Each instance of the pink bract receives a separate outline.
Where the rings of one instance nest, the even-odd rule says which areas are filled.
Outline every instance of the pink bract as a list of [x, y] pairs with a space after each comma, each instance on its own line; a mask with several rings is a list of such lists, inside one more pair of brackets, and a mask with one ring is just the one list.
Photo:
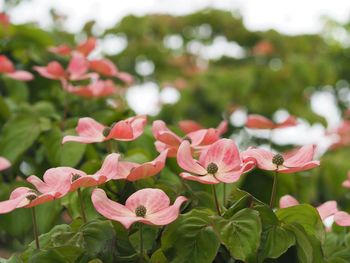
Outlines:
[[116, 93], [118, 89], [115, 85], [111, 80], [98, 80], [86, 86], [73, 86], [68, 84], [66, 88], [66, 90], [70, 93], [83, 97], [92, 98], [104, 97], [112, 95]]
[[95, 189], [92, 194], [92, 202], [95, 208], [100, 214], [109, 219], [120, 222], [127, 230], [133, 223], [138, 222], [151, 225], [166, 225], [176, 220], [180, 212], [180, 206], [188, 199], [183, 196], [178, 196], [173, 205], [170, 205], [170, 201], [167, 195], [163, 191], [159, 189], [145, 188], [134, 193], [127, 199], [125, 205], [123, 205], [109, 199], [106, 194], [102, 189]]
[[0, 157], [0, 171], [1, 171], [5, 170], [11, 166], [11, 165], [10, 161], [3, 157]]
[[[338, 210], [336, 201], [328, 201], [324, 203], [317, 207], [317, 210], [319, 214], [322, 221], [331, 216], [334, 216], [334, 222], [339, 225], [342, 226], [350, 226], [350, 216], [348, 213], [341, 211]], [[298, 200], [297, 200], [293, 197], [289, 195], [284, 195], [286, 196], [281, 197], [279, 204], [280, 208], [285, 208], [295, 206], [299, 204]]]
[[215, 129], [212, 128], [208, 129], [203, 129], [192, 132], [187, 134], [182, 138], [173, 132], [169, 130], [164, 122], [160, 120], [153, 121], [152, 129], [153, 135], [156, 139], [155, 146], [158, 152], [161, 152], [168, 149], [168, 157], [175, 157], [177, 153], [178, 149], [180, 145], [183, 141], [189, 141], [191, 146], [195, 151], [199, 151], [203, 150], [216, 141], [220, 139]]
[[217, 184], [221, 182], [228, 183], [237, 182], [242, 174], [251, 170], [254, 166], [254, 161], [243, 162], [237, 147], [233, 141], [229, 139], [221, 139], [209, 146], [208, 149], [200, 154], [199, 160], [193, 159], [191, 152], [190, 142], [186, 141], [182, 142], [177, 153], [177, 161], [180, 167], [187, 171], [187, 172], [179, 174], [182, 178], [200, 182], [204, 184]]
[[56, 61], [51, 61], [46, 67], [44, 66], [37, 66], [33, 67], [40, 75], [46, 78], [50, 79], [59, 80], [66, 79], [67, 77], [67, 75], [63, 67]]
[[[311, 169], [320, 165], [320, 161], [313, 161], [315, 149], [315, 145], [306, 145], [289, 153], [281, 154], [275, 154], [267, 150], [263, 149], [254, 148], [250, 148], [242, 153], [244, 161], [255, 161], [258, 168], [264, 170], [273, 171], [277, 171], [281, 173], [292, 173]], [[277, 165], [273, 160], [278, 156], [282, 163]]]
[[[187, 134], [188, 133], [194, 132], [199, 130], [204, 129], [202, 125], [192, 120], [183, 120], [179, 122], [179, 127], [183, 132]], [[220, 136], [226, 132], [227, 132], [228, 126], [228, 122], [225, 120], [223, 120], [218, 126], [215, 130], [216, 130], [218, 136]]]
[[157, 174], [164, 168], [166, 160], [167, 154], [167, 150], [161, 152], [159, 156], [157, 158], [150, 162], [148, 162], [141, 164], [131, 162], [123, 161], [119, 162], [118, 169], [118, 176], [122, 177], [129, 181], [134, 181], [146, 178], [153, 176]]
[[101, 142], [106, 141], [112, 139], [122, 141], [131, 141], [136, 139], [143, 133], [147, 120], [146, 116], [142, 115], [125, 119], [127, 120], [122, 120], [111, 125], [111, 127], [107, 127], [91, 118], [87, 117], [79, 119], [77, 128], [76, 129], [78, 136], [64, 136], [62, 143], [65, 143], [71, 141], [83, 143], [90, 143]]
[[290, 116], [284, 121], [280, 123], [275, 123], [263, 116], [255, 114], [251, 114], [250, 116], [249, 114], [247, 121], [245, 125], [247, 128], [254, 129], [271, 129], [284, 128], [288, 127], [295, 126], [298, 124], [297, 120], [294, 116]]
[[2, 73], [6, 76], [13, 79], [24, 81], [29, 81], [33, 79], [33, 75], [30, 73], [26, 71], [20, 70], [15, 70], [15, 68], [13, 64], [6, 56], [2, 55], [0, 55], [0, 73]]

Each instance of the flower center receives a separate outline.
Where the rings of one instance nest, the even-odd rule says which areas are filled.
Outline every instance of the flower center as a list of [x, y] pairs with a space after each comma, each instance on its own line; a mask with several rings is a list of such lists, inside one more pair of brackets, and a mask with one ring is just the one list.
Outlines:
[[278, 166], [283, 165], [284, 161], [284, 159], [282, 155], [281, 154], [278, 154], [274, 155], [272, 159], [272, 163]]
[[137, 217], [145, 217], [147, 210], [145, 206], [141, 205], [139, 206], [135, 209], [135, 213]]
[[183, 141], [187, 140], [190, 144], [192, 144], [192, 140], [189, 136], [185, 136], [183, 139]]
[[73, 182], [80, 178], [81, 176], [78, 174], [73, 174], [71, 179], [72, 181]]
[[111, 130], [111, 128], [109, 127], [105, 127], [107, 128], [104, 128], [103, 132], [103, 136], [107, 137], [109, 134]]
[[215, 175], [213, 174], [217, 173], [218, 169], [218, 166], [214, 163], [209, 163], [207, 167], [207, 171], [209, 175], [210, 174]]

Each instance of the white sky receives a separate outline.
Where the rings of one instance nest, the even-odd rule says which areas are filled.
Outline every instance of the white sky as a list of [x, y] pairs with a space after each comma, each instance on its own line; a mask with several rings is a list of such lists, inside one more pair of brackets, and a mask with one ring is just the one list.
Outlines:
[[[21, 5], [11, 12], [12, 21], [16, 23], [21, 23], [29, 21], [38, 21], [42, 26], [46, 26], [50, 23], [48, 10], [53, 7], [69, 17], [67, 27], [70, 31], [76, 31], [80, 29], [84, 22], [90, 19], [96, 19], [101, 27], [108, 27], [113, 25], [124, 16], [131, 13], [138, 15], [153, 12], [163, 12], [177, 14], [186, 14], [207, 7], [223, 8], [227, 10], [239, 10], [243, 17], [246, 25], [249, 29], [256, 30], [264, 30], [272, 28], [276, 29], [282, 32], [292, 34], [318, 32], [321, 28], [320, 17], [324, 15], [330, 16], [340, 21], [345, 21], [349, 18], [350, 10], [350, 0], [240, 0], [134, 0], [129, 0], [125, 1], [117, 0], [33, 0], [28, 2], [24, 1]], [[0, 9], [3, 5], [3, 0], [0, 0]]]

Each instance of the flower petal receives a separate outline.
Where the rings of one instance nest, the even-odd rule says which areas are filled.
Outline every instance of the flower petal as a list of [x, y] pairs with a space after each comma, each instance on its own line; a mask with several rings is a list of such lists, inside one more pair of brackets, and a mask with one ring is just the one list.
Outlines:
[[179, 166], [185, 170], [189, 172], [201, 175], [203, 175], [207, 174], [207, 173], [206, 169], [201, 166], [195, 159], [193, 159], [191, 152], [190, 143], [186, 140], [181, 143], [181, 144], [178, 150], [177, 155], [177, 161]]
[[255, 160], [257, 167], [263, 170], [276, 170], [276, 165], [272, 164], [272, 159], [274, 155], [272, 152], [263, 149], [253, 148], [249, 148], [249, 149], [241, 153], [244, 162], [249, 161], [253, 161]]
[[337, 205], [336, 201], [328, 201], [323, 204], [317, 207], [317, 209], [322, 220], [323, 220], [332, 215], [333, 215], [338, 212]]
[[95, 173], [94, 176], [100, 177], [103, 176], [107, 178], [105, 179], [113, 179], [117, 177], [118, 169], [118, 164], [120, 156], [120, 154], [112, 153], [113, 154], [109, 154], [105, 159], [100, 170]]
[[11, 165], [11, 164], [6, 158], [2, 157], [0, 157], [0, 171], [4, 170], [10, 167]]
[[177, 219], [179, 215], [181, 206], [186, 200], [187, 202], [187, 198], [183, 196], [179, 196], [176, 200], [173, 205], [155, 213], [149, 214], [146, 215], [145, 219], [149, 220], [152, 224], [157, 225], [165, 225], [169, 224]]
[[13, 79], [24, 81], [29, 81], [33, 79], [34, 78], [32, 74], [29, 72], [21, 70], [19, 70], [14, 72], [8, 73], [5, 74], [5, 75]]
[[86, 118], [80, 118], [76, 130], [79, 136], [65, 136], [62, 141], [62, 143], [67, 143], [65, 142], [73, 141], [83, 143], [87, 143], [100, 142], [104, 141], [105, 137], [103, 135], [104, 126], [93, 119], [88, 117], [84, 117]]
[[320, 162], [318, 161], [313, 161], [306, 163], [299, 167], [286, 167], [282, 166], [278, 168], [278, 172], [283, 173], [293, 173], [301, 171], [309, 170], [316, 167], [320, 165]]
[[131, 211], [125, 206], [111, 200], [107, 196], [105, 192], [101, 189], [95, 189], [92, 193], [92, 202], [95, 208], [100, 214], [109, 219], [117, 221], [124, 225], [124, 227], [128, 229], [132, 224], [140, 220], [135, 214], [135, 213]]
[[80, 54], [76, 53], [74, 53], [69, 63], [67, 70], [70, 74], [70, 79], [73, 80], [79, 80], [83, 78], [84, 78], [84, 74], [88, 71], [89, 65], [89, 64], [86, 58]]
[[247, 128], [254, 129], [273, 129], [275, 128], [275, 124], [272, 121], [265, 117], [260, 115], [254, 114], [252, 114], [248, 116], [247, 121], [245, 125]]
[[299, 203], [293, 196], [289, 195], [285, 195], [281, 197], [279, 203], [279, 207], [281, 208], [285, 208], [295, 206], [299, 204]]
[[8, 213], [16, 209], [17, 208], [24, 207], [29, 204], [30, 201], [26, 198], [26, 197], [28, 193], [32, 189], [25, 187], [19, 187], [14, 190], [11, 194], [9, 200], [1, 201], [0, 204], [0, 214], [3, 214]]
[[188, 180], [195, 181], [205, 184], [216, 184], [220, 183], [220, 181], [216, 179], [213, 175], [208, 175], [208, 174], [203, 176], [193, 175], [189, 173], [180, 173], [180, 177], [181, 177]]
[[183, 120], [178, 123], [179, 127], [183, 132], [187, 134], [188, 133], [193, 132], [204, 128], [198, 123], [192, 120]]
[[90, 69], [100, 74], [105, 76], [110, 77], [116, 76], [118, 71], [116, 67], [113, 62], [107, 59], [99, 59], [95, 60], [91, 60], [89, 64]]
[[335, 223], [339, 225], [340, 226], [350, 226], [350, 215], [348, 213], [341, 211], [339, 212], [338, 212], [334, 215], [334, 219]]
[[182, 139], [174, 133], [168, 129], [166, 125], [163, 121], [159, 120], [157, 120], [153, 122], [152, 129], [153, 136], [154, 136], [156, 140], [160, 141], [168, 145], [174, 146], [178, 146], [181, 143]]
[[93, 37], [89, 37], [87, 40], [81, 43], [77, 46], [76, 51], [80, 53], [84, 56], [86, 57], [87, 56], [95, 49], [97, 41], [97, 39]]
[[157, 212], [166, 208], [170, 205], [170, 201], [169, 198], [162, 190], [158, 189], [148, 188], [144, 188], [132, 194], [126, 201], [125, 206], [131, 211], [135, 211], [137, 207], [141, 205], [145, 206], [146, 210], [147, 210], [147, 214], [151, 214]]
[[287, 167], [297, 167], [302, 166], [307, 163], [313, 160], [314, 155], [315, 151], [315, 145], [306, 145], [294, 151], [290, 154], [285, 154], [283, 155], [285, 160], [283, 165]]
[[128, 174], [127, 180], [131, 181], [135, 181], [141, 179], [142, 179], [153, 176], [157, 174], [164, 168], [168, 150], [164, 150], [166, 151], [161, 152], [159, 156], [155, 159], [153, 161], [142, 164], [138, 166], [137, 166], [131, 170], [129, 176]]

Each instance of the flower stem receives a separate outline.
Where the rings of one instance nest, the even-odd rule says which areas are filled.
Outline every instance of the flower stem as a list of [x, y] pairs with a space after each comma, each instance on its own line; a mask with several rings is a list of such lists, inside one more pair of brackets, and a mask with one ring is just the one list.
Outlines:
[[215, 186], [213, 183], [212, 187], [212, 191], [216, 207], [218, 215], [221, 216], [221, 213], [219, 204], [217, 195]]
[[84, 223], [88, 222], [87, 221], [86, 217], [84, 204], [81, 191], [79, 187], [77, 190], [81, 211], [81, 215]]
[[34, 208], [34, 206], [31, 208], [32, 216], [33, 230], [36, 244], [36, 248], [39, 249], [40, 249], [38, 229], [36, 218], [35, 206]]
[[278, 170], [276, 169], [274, 176], [272, 189], [270, 201], [270, 208], [273, 208], [275, 201], [277, 186], [277, 180], [278, 174]]
[[139, 235], [140, 241], [140, 262], [143, 263], [144, 258], [143, 255], [143, 249], [144, 251], [143, 246], [143, 225], [144, 224], [140, 223], [139, 228], [139, 233], [140, 237]]
[[223, 187], [223, 205], [225, 208], [226, 202], [226, 185], [224, 182]]

